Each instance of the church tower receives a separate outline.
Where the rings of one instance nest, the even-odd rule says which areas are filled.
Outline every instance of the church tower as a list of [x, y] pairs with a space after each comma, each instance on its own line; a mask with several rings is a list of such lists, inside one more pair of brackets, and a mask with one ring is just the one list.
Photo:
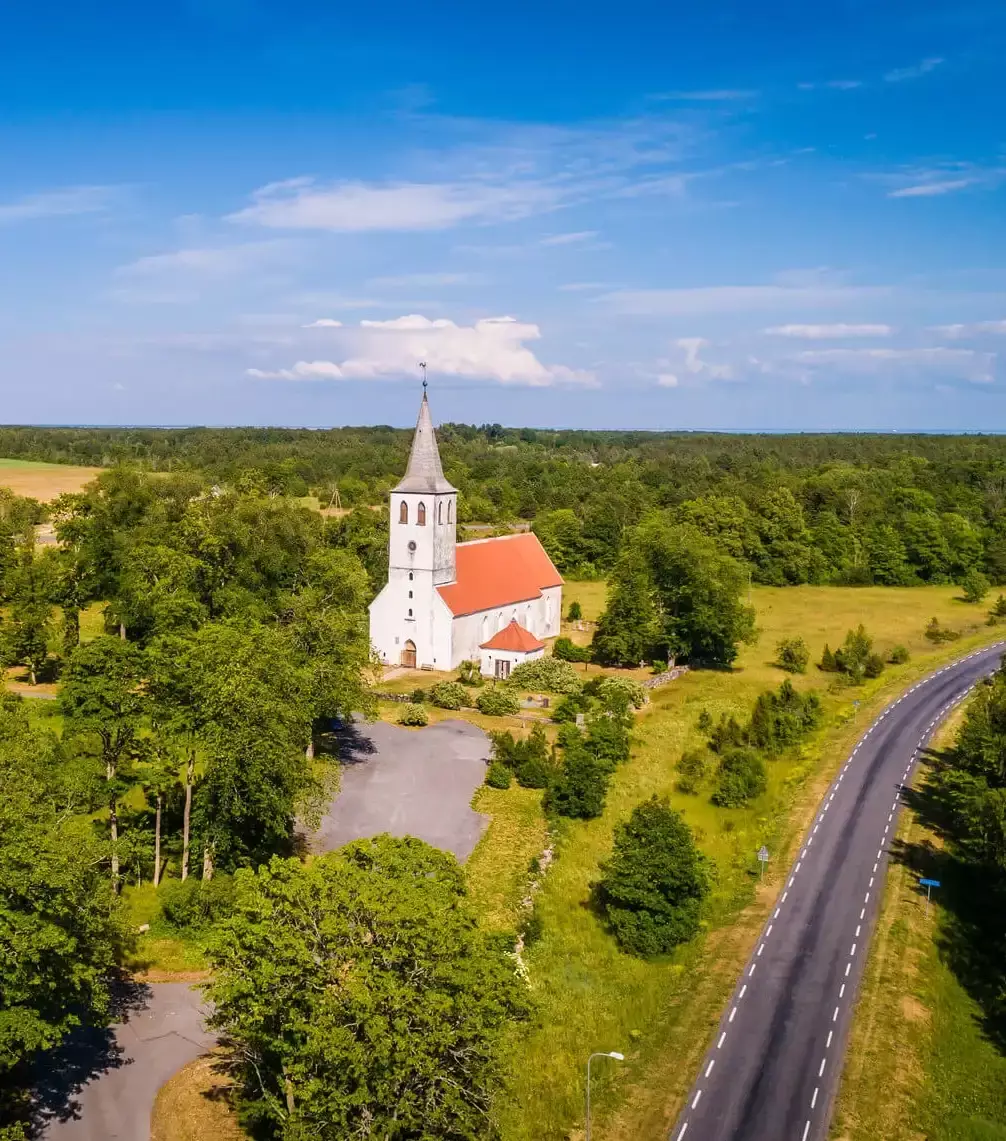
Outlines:
[[401, 665], [435, 665], [442, 670], [449, 664], [436, 660], [444, 651], [435, 635], [435, 608], [443, 605], [436, 596], [436, 587], [453, 582], [456, 577], [456, 527], [457, 491], [444, 476], [425, 387], [406, 472], [390, 495], [389, 544], [388, 618], [392, 618], [397, 609], [399, 616], [396, 624]]

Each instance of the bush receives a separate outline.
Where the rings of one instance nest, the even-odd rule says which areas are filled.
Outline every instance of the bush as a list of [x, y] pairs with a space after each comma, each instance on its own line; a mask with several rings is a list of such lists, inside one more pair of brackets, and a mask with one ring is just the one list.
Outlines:
[[925, 637], [935, 644], [939, 644], [954, 641], [960, 638], [960, 633], [946, 627], [942, 627], [936, 617], [933, 617], [928, 624], [925, 631]]
[[[637, 709], [642, 707], [646, 702], [647, 698], [646, 691], [640, 683], [631, 678], [619, 677], [605, 677], [597, 688], [597, 695], [605, 706], [613, 705], [617, 707], [623, 707], [623, 702], [630, 704]], [[611, 701], [620, 696], [624, 701]]]
[[224, 873], [219, 873], [209, 880], [190, 878], [184, 881], [171, 879], [164, 881], [158, 891], [163, 916], [166, 922], [180, 930], [199, 929], [226, 917], [231, 909], [234, 896], [234, 887], [232, 877]]
[[686, 794], [696, 794], [706, 776], [708, 771], [708, 763], [707, 756], [704, 752], [697, 750], [687, 750], [682, 756], [677, 765], [679, 776], [677, 782], [678, 790]]
[[668, 667], [668, 664], [666, 660], [654, 660], [650, 662], [651, 673], [654, 675], [659, 675], [667, 671]]
[[558, 777], [551, 783], [545, 802], [545, 810], [566, 818], [595, 819], [603, 811], [611, 770], [589, 750], [583, 742], [579, 740], [566, 748], [563, 765]]
[[595, 898], [622, 950], [645, 957], [663, 954], [694, 936], [699, 927], [702, 902], [709, 890], [706, 865], [689, 828], [680, 815], [655, 796], [635, 808], [628, 821], [616, 827], [612, 857], [601, 866], [602, 877], [595, 888]]
[[574, 723], [578, 713], [586, 713], [590, 704], [586, 694], [582, 693], [564, 696], [553, 708], [551, 714], [551, 719], [556, 722]]
[[990, 584], [986, 576], [976, 569], [972, 569], [963, 577], [961, 584], [964, 600], [969, 603], [979, 604], [984, 599], [988, 592]]
[[516, 667], [511, 673], [507, 683], [511, 688], [532, 691], [540, 691], [567, 694], [579, 692], [582, 687], [582, 680], [573, 665], [554, 657], [548, 656], [527, 661]]
[[713, 727], [713, 719], [711, 714], [706, 708], [700, 711], [696, 724], [700, 732], [707, 733], [711, 731]]
[[567, 621], [580, 621], [582, 618], [582, 608], [580, 602], [575, 600], [570, 603], [567, 614]]
[[425, 703], [428, 699], [428, 692], [421, 687], [417, 687], [411, 692], [410, 699], [412, 703], [420, 705]]
[[428, 715], [424, 705], [411, 703], [403, 706], [398, 717], [398, 724], [404, 726], [422, 727], [428, 725]]
[[521, 709], [517, 694], [502, 687], [494, 687], [481, 690], [477, 696], [475, 704], [478, 710], [484, 714], [492, 716], [517, 715]]
[[767, 784], [767, 776], [763, 760], [755, 750], [750, 748], [736, 748], [726, 753], [720, 763], [717, 776], [717, 784], [711, 798], [713, 804], [722, 807], [738, 807], [747, 803], [765, 791]]
[[865, 661], [863, 671], [864, 677], [871, 679], [879, 677], [882, 673], [885, 667], [884, 661], [880, 654], [874, 652], [869, 655]]
[[576, 645], [569, 637], [561, 636], [555, 640], [552, 650], [552, 656], [562, 661], [573, 663], [582, 663], [591, 661], [591, 652], [589, 648]]
[[792, 673], [804, 673], [810, 660], [810, 655], [808, 647], [802, 638], [783, 639], [777, 644], [776, 653], [776, 664], [783, 669]]
[[896, 645], [890, 652], [888, 659], [890, 664], [903, 664], [908, 662], [910, 657], [909, 652], [905, 646], [901, 645]]
[[512, 781], [512, 774], [510, 768], [505, 764], [497, 760], [493, 760], [488, 767], [485, 779], [486, 785], [495, 789], [508, 789]]
[[540, 725], [535, 725], [528, 737], [514, 741], [511, 756], [518, 783], [523, 787], [536, 789], [548, 787], [552, 773], [548, 743], [544, 730]]
[[836, 662], [835, 656], [826, 642], [823, 650], [821, 659], [817, 667], [823, 672], [837, 672], [838, 668]]
[[802, 696], [787, 678], [776, 693], [768, 691], [762, 693], [756, 700], [749, 725], [744, 733], [744, 742], [767, 751], [777, 751], [795, 744], [819, 725], [821, 714], [820, 697], [814, 689]]
[[997, 621], [1006, 617], [1006, 596], [1000, 594], [995, 603], [989, 612], [989, 624], [994, 625]]
[[845, 674], [855, 683], [860, 682], [865, 675], [866, 663], [873, 653], [873, 644], [872, 640], [861, 623], [856, 630], [848, 631], [842, 647], [835, 652], [834, 659], [837, 671]]
[[452, 681], [442, 681], [430, 689], [430, 699], [435, 706], [450, 710], [459, 710], [468, 703], [468, 693], [464, 686], [458, 682]]
[[472, 660], [465, 660], [460, 663], [458, 670], [458, 682], [465, 686], [474, 687], [478, 687], [484, 685], [484, 679], [481, 673], [480, 663]]

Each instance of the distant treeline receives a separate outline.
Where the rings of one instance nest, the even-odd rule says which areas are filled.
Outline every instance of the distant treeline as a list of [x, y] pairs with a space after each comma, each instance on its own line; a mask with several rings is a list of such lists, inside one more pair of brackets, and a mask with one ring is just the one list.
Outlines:
[[[715, 539], [721, 550], [750, 564], [753, 581], [769, 583], [831, 582], [897, 584], [957, 581], [976, 568], [998, 583], [1006, 582], [1006, 437], [870, 434], [732, 435], [728, 434], [560, 431], [446, 424], [438, 432], [446, 474], [460, 490], [459, 521], [499, 523], [528, 518], [562, 571], [571, 576], [607, 573], [617, 559], [624, 531], [653, 511], [670, 512], [675, 523], [689, 523]], [[145, 429], [0, 427], [0, 455], [105, 467], [124, 462], [155, 471], [198, 470], [207, 481], [287, 495], [316, 494], [323, 504], [381, 504], [404, 469], [412, 432], [388, 427], [328, 429], [232, 428]]]

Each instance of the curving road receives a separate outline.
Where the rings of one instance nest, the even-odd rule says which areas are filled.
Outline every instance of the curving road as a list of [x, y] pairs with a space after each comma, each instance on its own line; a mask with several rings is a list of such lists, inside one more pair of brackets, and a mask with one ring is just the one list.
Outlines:
[[721, 1020], [684, 1109], [669, 1136], [669, 1141], [825, 1141], [840, 1077], [849, 1025], [884, 882], [888, 844], [895, 834], [901, 784], [908, 782], [919, 752], [951, 706], [1000, 663], [1004, 642], [963, 657], [920, 682], [885, 710], [865, 732], [829, 788]]

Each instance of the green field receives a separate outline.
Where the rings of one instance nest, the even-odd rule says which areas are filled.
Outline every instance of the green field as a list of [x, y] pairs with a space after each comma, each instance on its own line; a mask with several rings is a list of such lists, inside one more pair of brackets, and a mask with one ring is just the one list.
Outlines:
[[[583, 1064], [592, 1050], [623, 1050], [627, 1062], [598, 1073], [596, 1128], [607, 1138], [657, 1138], [666, 1133], [775, 890], [777, 879], [828, 777], [859, 730], [853, 719], [852, 696], [861, 700], [860, 721], [934, 665], [996, 635], [984, 622], [985, 610], [962, 603], [955, 587], [907, 589], [810, 587], [754, 588], [752, 594], [761, 633], [757, 645], [744, 648], [733, 672], [696, 671], [659, 690], [637, 721], [632, 761], [614, 775], [604, 816], [594, 821], [565, 823], [553, 838], [557, 856], [537, 897], [544, 933], [525, 955], [540, 1012], [532, 1031], [515, 1035], [501, 1121], [507, 1139], [565, 1139], [582, 1119]], [[746, 809], [717, 809], [708, 802], [708, 790], [694, 797], [675, 792], [675, 764], [683, 749], [702, 740], [695, 726], [700, 711], [746, 715], [756, 694], [787, 676], [772, 664], [776, 642], [783, 636], [803, 635], [816, 661], [826, 640], [834, 648], [859, 621], [865, 624], [882, 653], [901, 643], [911, 651], [911, 660], [856, 690], [833, 691], [833, 677], [813, 669], [795, 680], [796, 687], [822, 689], [827, 724], [799, 754], [772, 763], [768, 793]], [[620, 953], [588, 906], [590, 887], [610, 849], [613, 826], [652, 793], [666, 795], [685, 816], [717, 871], [705, 934], [664, 962], [644, 963]], [[528, 865], [546, 839], [540, 815], [529, 810], [528, 797], [484, 791], [475, 806], [493, 814], [493, 823], [468, 864], [473, 893], [490, 921], [499, 923], [515, 913], [529, 881]], [[932, 616], [964, 634], [953, 646], [934, 648], [922, 634]], [[587, 619], [600, 603], [599, 583], [570, 584], [566, 599], [580, 595]], [[765, 842], [775, 856], [763, 888], [757, 889], [755, 851]]]

